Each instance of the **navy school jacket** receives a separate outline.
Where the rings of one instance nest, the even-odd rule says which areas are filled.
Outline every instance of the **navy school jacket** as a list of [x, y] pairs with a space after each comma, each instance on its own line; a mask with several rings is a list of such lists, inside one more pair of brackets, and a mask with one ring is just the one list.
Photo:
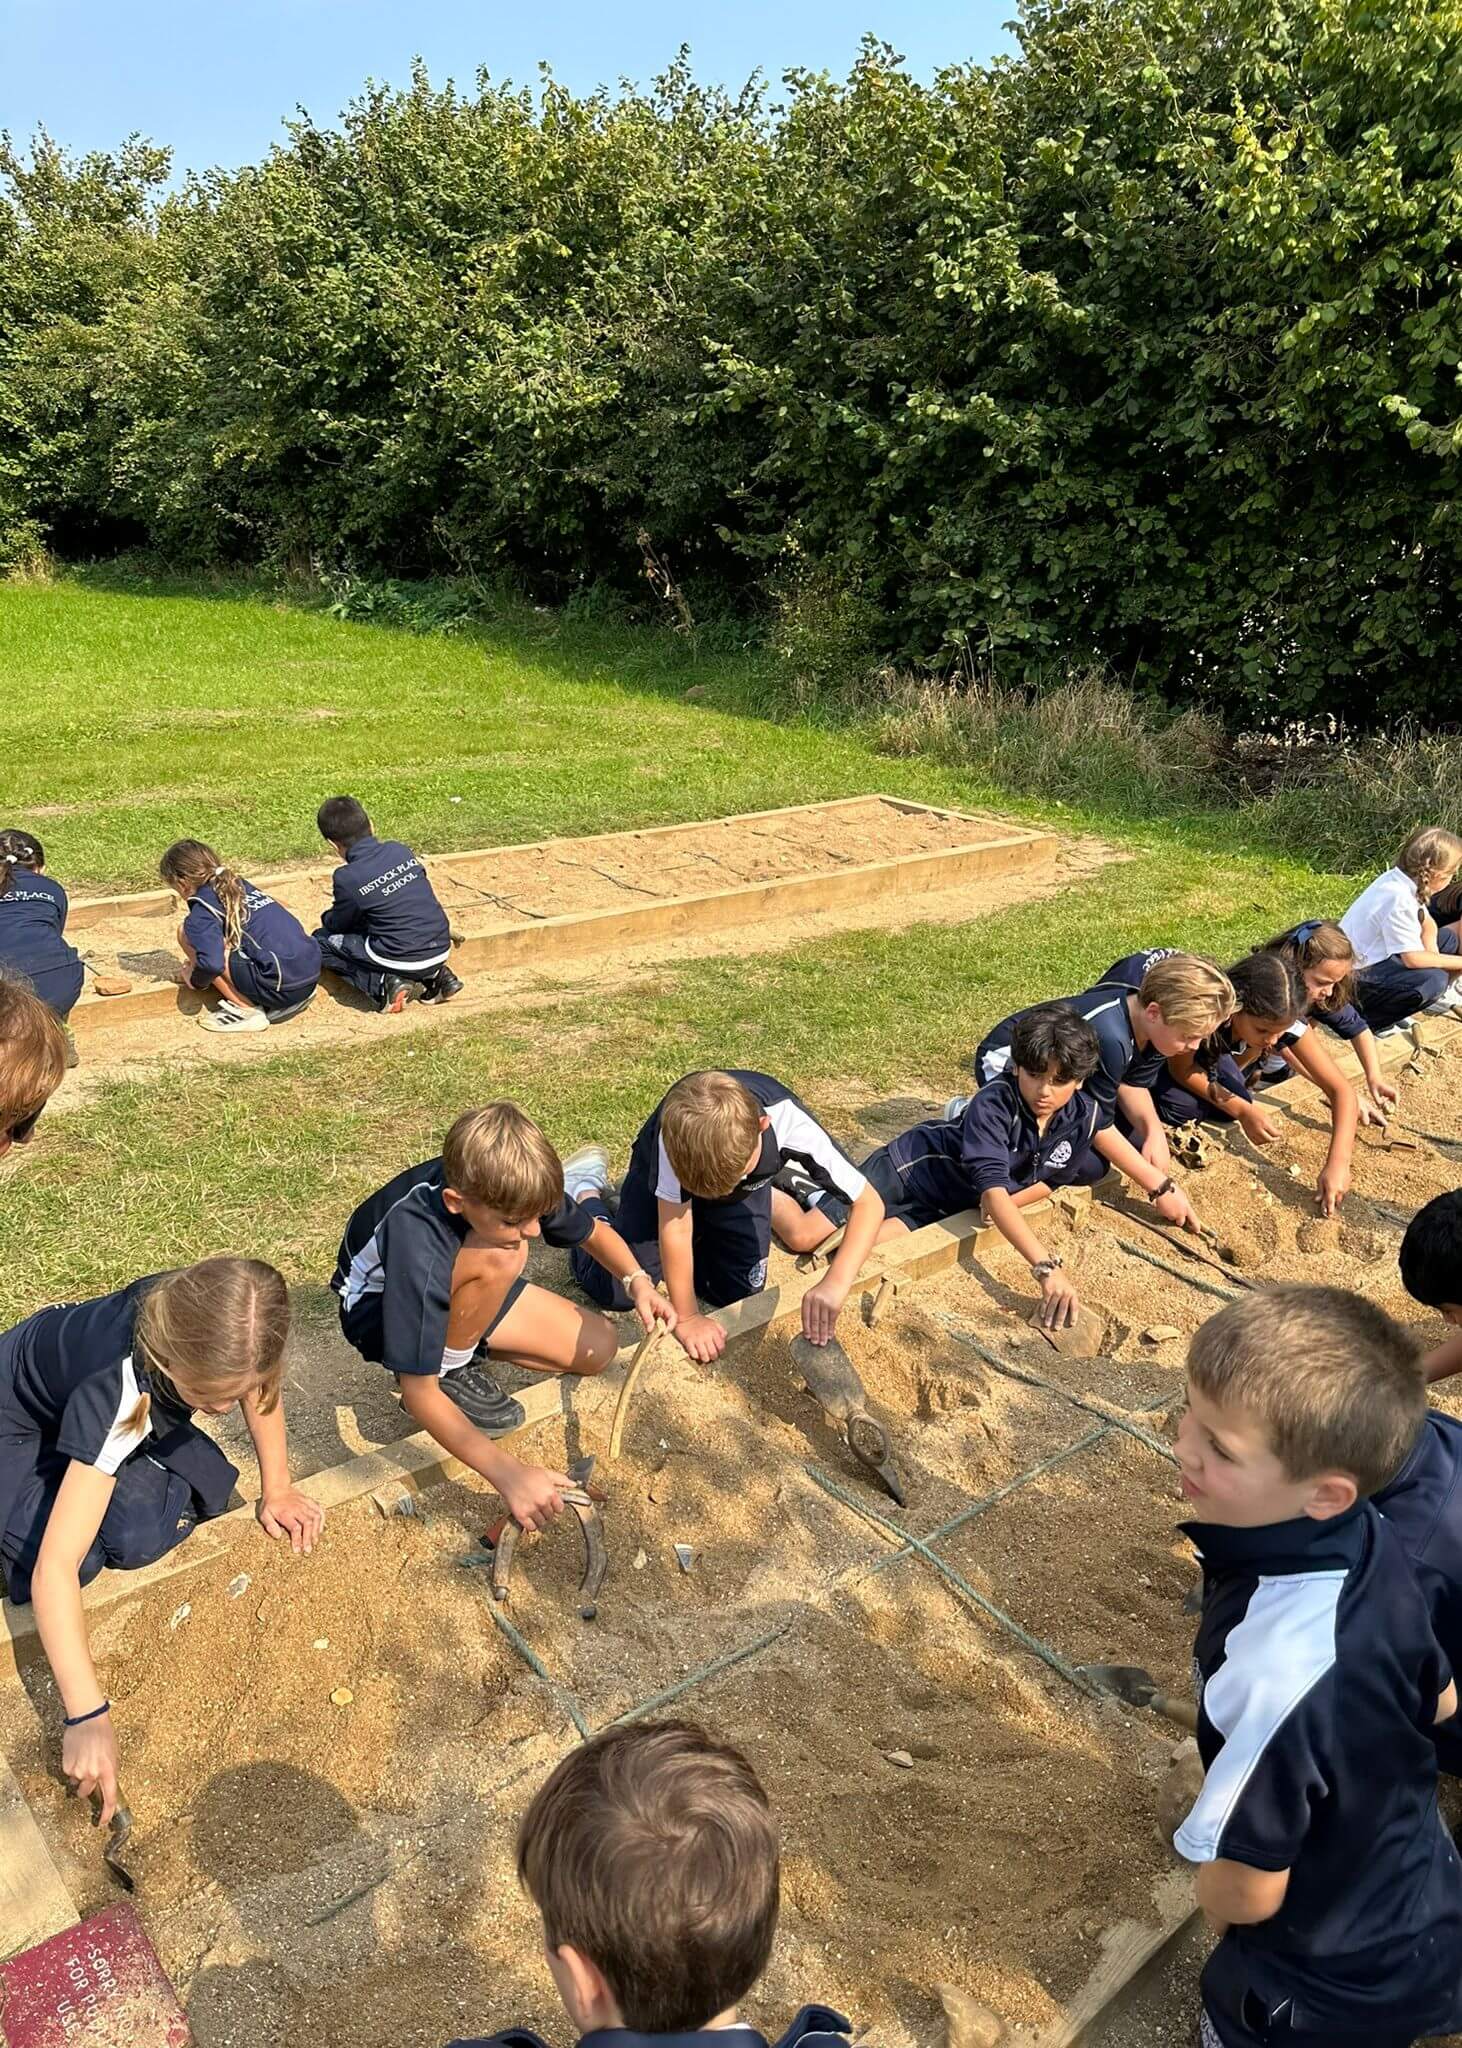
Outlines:
[[1329, 1521], [1303, 1518], [1257, 1529], [1185, 1524], [1203, 1560], [1203, 1607], [1195, 1649], [1200, 1705], [1198, 1739], [1206, 1774], [1200, 1795], [1173, 1839], [1180, 1854], [1195, 1864], [1224, 1859], [1291, 1874], [1284, 1902], [1270, 1920], [1230, 1929], [1224, 1940], [1259, 1998], [1292, 2004], [1294, 2027], [1309, 2037], [1384, 2035], [1448, 2031], [1454, 2023], [1462, 1974], [1462, 1865], [1438, 1814], [1434, 1716], [1452, 1674], [1402, 1545], [1371, 1503]]
[[[734, 2028], [648, 2035], [628, 2028], [595, 2030], [579, 2039], [578, 2048], [769, 2048], [764, 2035], [746, 2024]], [[803, 2007], [775, 2048], [844, 2048], [852, 2029], [849, 2021], [831, 2008], [813, 2005]], [[536, 2032], [522, 2028], [472, 2040], [461, 2040], [448, 2044], [448, 2048], [548, 2048]]]
[[[446, 1342], [454, 1262], [471, 1227], [464, 1218], [449, 1211], [443, 1201], [444, 1171], [440, 1157], [409, 1167], [360, 1205], [346, 1224], [330, 1286], [340, 1299], [342, 1319], [351, 1318], [351, 1340], [364, 1339], [366, 1356], [397, 1374], [438, 1374]], [[540, 1221], [545, 1242], [565, 1249], [584, 1242], [595, 1228], [596, 1217], [567, 1196], [558, 1210]]]
[[368, 956], [383, 969], [400, 968], [419, 970], [444, 964], [450, 951], [450, 925], [420, 861], [406, 845], [368, 835], [353, 843], [333, 877], [333, 903], [322, 917], [321, 928], [327, 935], [354, 933], [364, 936]]
[[[1462, 1671], [1462, 1422], [1431, 1408], [1414, 1447], [1394, 1480], [1373, 1498], [1373, 1504], [1400, 1539], [1426, 1598], [1434, 1633], [1454, 1671]], [[1462, 1776], [1462, 1729], [1460, 1716], [1436, 1729], [1434, 1739], [1441, 1768]]]
[[[730, 1193], [722, 1197], [690, 1197], [695, 1203], [710, 1206], [737, 1202], [770, 1183], [786, 1162], [795, 1162], [825, 1190], [853, 1203], [862, 1192], [867, 1180], [799, 1099], [778, 1080], [753, 1070], [724, 1070], [746, 1087], [769, 1120], [763, 1133], [759, 1159]], [[688, 1199], [672, 1167], [660, 1136], [663, 1099], [639, 1132], [633, 1144], [622, 1197], [634, 1210], [649, 1196], [675, 1204]]]
[[63, 937], [69, 902], [64, 887], [49, 877], [15, 865], [9, 890], [0, 898], [0, 964], [31, 978], [77, 962], [79, 956]]
[[[320, 949], [293, 914], [262, 890], [242, 880], [246, 916], [238, 949], [259, 981], [279, 993], [293, 988], [314, 987], [320, 974]], [[229, 956], [225, 943], [225, 913], [213, 885], [205, 884], [189, 901], [182, 931], [198, 957], [191, 979], [195, 988], [207, 988], [217, 976], [229, 972]]]
[[1110, 1114], [1083, 1088], [1051, 1116], [1042, 1132], [1021, 1093], [1017, 1074], [1009, 1068], [979, 1090], [956, 1121], [932, 1119], [898, 1135], [864, 1164], [868, 1170], [879, 1157], [891, 1168], [910, 1202], [944, 1217], [977, 1205], [992, 1188], [1014, 1193], [1039, 1181], [1058, 1187], [1085, 1156], [1095, 1136], [1111, 1122]]
[[[1138, 990], [1149, 966], [1178, 949], [1157, 949], [1115, 961], [1097, 985], [1075, 996], [1054, 999], [1087, 1019], [1097, 1036], [1100, 1058], [1098, 1067], [1083, 1086], [1083, 1092], [1097, 1099], [1109, 1122], [1115, 1113], [1117, 1090], [1123, 1085], [1150, 1087], [1163, 1066], [1162, 1056], [1150, 1047], [1139, 1050], [1131, 1022], [1127, 998]], [[1024, 1011], [1012, 1014], [995, 1027], [980, 1044], [972, 1065], [982, 1086], [1011, 1067], [1010, 1041], [1012, 1029]]]

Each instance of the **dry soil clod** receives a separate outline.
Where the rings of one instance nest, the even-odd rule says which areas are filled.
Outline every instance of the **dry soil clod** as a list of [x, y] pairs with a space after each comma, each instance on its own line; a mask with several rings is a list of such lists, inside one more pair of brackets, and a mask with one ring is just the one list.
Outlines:
[[957, 1986], [941, 1983], [937, 1988], [943, 2010], [945, 2023], [945, 2048], [999, 2048], [1008, 2039], [1005, 2025], [989, 2008]]

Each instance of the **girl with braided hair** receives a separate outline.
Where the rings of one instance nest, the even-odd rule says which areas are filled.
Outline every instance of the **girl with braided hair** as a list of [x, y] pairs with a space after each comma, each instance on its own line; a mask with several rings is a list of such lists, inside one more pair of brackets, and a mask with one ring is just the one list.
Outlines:
[[160, 863], [162, 878], [188, 906], [178, 936], [186, 961], [178, 977], [184, 986], [218, 993], [218, 1007], [199, 1018], [202, 1028], [220, 1032], [259, 1031], [299, 1014], [313, 998], [321, 970], [318, 948], [296, 918], [273, 898], [223, 864], [212, 847], [195, 839], [182, 839], [169, 846]]

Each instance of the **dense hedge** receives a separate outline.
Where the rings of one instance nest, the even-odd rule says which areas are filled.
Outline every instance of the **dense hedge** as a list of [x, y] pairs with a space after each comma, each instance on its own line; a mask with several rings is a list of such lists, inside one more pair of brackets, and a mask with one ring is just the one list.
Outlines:
[[560, 89], [372, 92], [332, 131], [305, 121], [262, 164], [161, 197], [166, 159], [143, 144], [73, 163], [44, 143], [0, 169], [0, 547], [93, 548], [126, 536], [199, 561], [277, 556], [395, 573], [508, 567], [547, 593], [636, 574], [641, 528], [688, 585], [763, 602], [830, 643], [931, 660], [958, 648], [1022, 681], [1092, 656], [1174, 702], [1201, 700], [1230, 722], [1460, 715], [1462, 520], [1462, 4], [1457, 0], [1033, 0], [1014, 60], [948, 70], [924, 87], [872, 43], [846, 83], [793, 74], [781, 105], [702, 90], [680, 64], [648, 94], [577, 99]]

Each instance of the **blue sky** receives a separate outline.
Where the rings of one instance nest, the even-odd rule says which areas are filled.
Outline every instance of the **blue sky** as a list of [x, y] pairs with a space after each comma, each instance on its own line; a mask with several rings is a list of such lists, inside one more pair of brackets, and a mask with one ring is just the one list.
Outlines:
[[1016, 10], [1010, 0], [797, 0], [738, 0], [732, 5], [673, 6], [663, 0], [542, 0], [535, 6], [502, 0], [157, 0], [0, 0], [0, 127], [25, 142], [39, 125], [73, 150], [111, 147], [134, 129], [175, 150], [174, 171], [255, 160], [281, 134], [280, 121], [302, 104], [318, 120], [331, 120], [367, 79], [404, 83], [414, 54], [422, 55], [434, 80], [470, 85], [480, 64], [498, 78], [532, 81], [541, 58], [575, 91], [627, 77], [647, 81], [687, 40], [698, 77], [737, 86], [758, 66], [775, 80], [790, 65], [846, 73], [865, 28], [895, 44], [920, 76], [947, 62], [988, 58], [1007, 44], [1002, 25]]

